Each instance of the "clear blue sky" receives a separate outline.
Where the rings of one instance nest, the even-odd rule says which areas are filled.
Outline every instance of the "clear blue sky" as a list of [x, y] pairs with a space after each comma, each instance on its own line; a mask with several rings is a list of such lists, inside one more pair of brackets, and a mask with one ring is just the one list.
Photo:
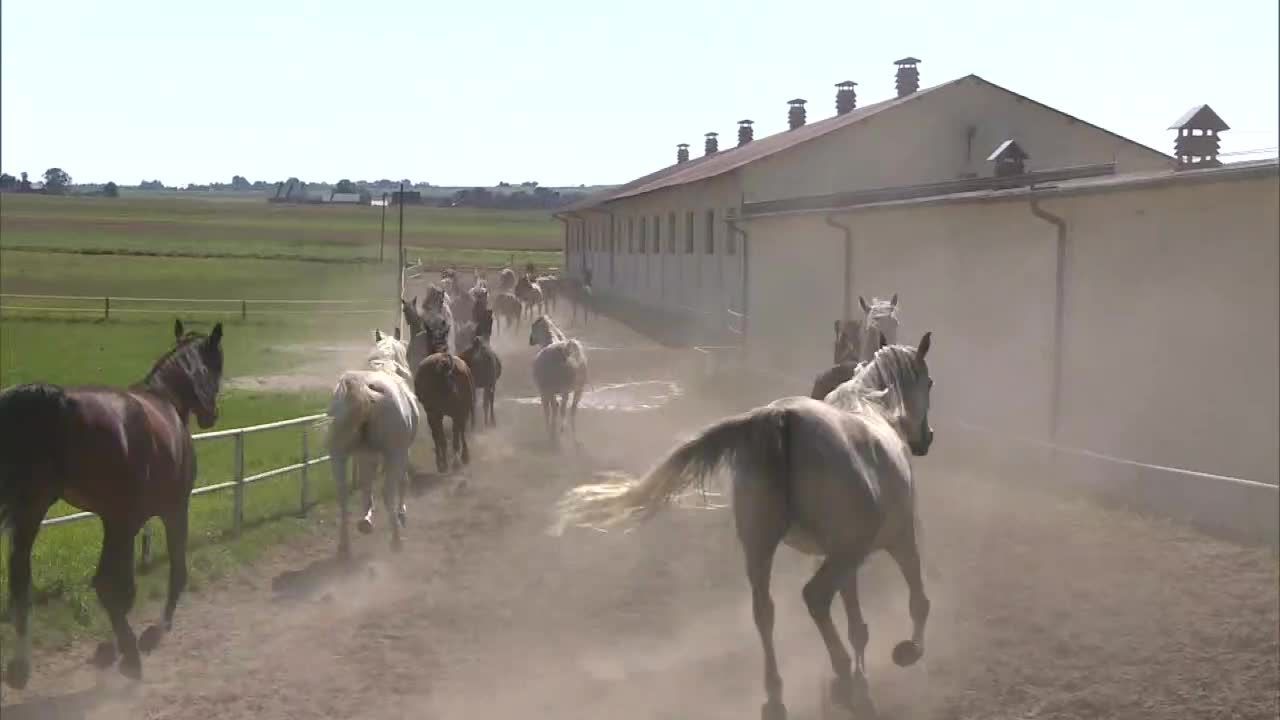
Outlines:
[[295, 175], [309, 181], [400, 179], [462, 185], [536, 180], [546, 184], [619, 183], [672, 162], [677, 142], [689, 142], [699, 154], [703, 132], [716, 130], [731, 144], [738, 118], [754, 118], [758, 136], [785, 128], [786, 99], [807, 97], [811, 120], [834, 114], [834, 82], [853, 78], [863, 104], [893, 95], [893, 60], [910, 54], [922, 59], [922, 84], [927, 86], [972, 73], [1166, 152], [1173, 147], [1168, 125], [1193, 104], [1209, 102], [1234, 129], [1224, 134], [1223, 152], [1277, 146], [1277, 0], [1053, 2], [991, 1], [698, 3], [655, 0], [640, 2], [255, 2], [228, 0], [210, 3], [81, 0], [5, 1], [0, 12], [0, 168], [14, 175], [60, 165], [78, 182], [161, 180], [169, 185], [229, 180], [234, 173], [270, 181]]

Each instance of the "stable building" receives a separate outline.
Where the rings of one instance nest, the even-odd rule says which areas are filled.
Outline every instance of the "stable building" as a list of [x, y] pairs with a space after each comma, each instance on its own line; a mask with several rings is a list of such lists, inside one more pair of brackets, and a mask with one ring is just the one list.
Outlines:
[[[751, 120], [740, 120], [736, 145], [721, 150], [718, 134], [708, 133], [697, 159], [681, 144], [673, 165], [581, 201], [556, 215], [564, 222], [567, 273], [591, 269], [596, 294], [686, 318], [704, 328], [708, 342], [734, 341], [748, 366], [777, 373], [804, 395], [814, 374], [831, 364], [832, 321], [858, 315], [858, 296], [900, 296], [901, 342], [915, 343], [926, 329], [935, 333], [932, 357], [937, 422], [992, 433], [1003, 442], [1041, 443], [1120, 460], [1090, 470], [1113, 486], [1155, 476], [1177, 495], [1202, 491], [1197, 472], [1274, 485], [1280, 478], [1280, 377], [1280, 269], [1280, 167], [1275, 159], [1231, 164], [1219, 159], [1219, 135], [1230, 127], [1207, 106], [1196, 106], [1174, 122], [1170, 156], [973, 75], [919, 90], [919, 60], [906, 57], [897, 64], [898, 97], [860, 106], [854, 81], [836, 85], [836, 115], [809, 123], [804, 98], [787, 103], [788, 130], [757, 139]], [[1212, 403], [1186, 384], [1193, 378], [1211, 380]], [[1264, 522], [1275, 533], [1274, 498]]]

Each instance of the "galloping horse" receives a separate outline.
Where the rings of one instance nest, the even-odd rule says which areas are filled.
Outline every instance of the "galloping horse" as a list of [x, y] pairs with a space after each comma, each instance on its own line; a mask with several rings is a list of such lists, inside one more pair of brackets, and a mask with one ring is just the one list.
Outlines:
[[552, 313], [556, 310], [558, 298], [560, 294], [560, 279], [554, 275], [543, 275], [537, 277], [535, 281], [542, 291], [544, 298], [544, 303], [547, 311]]
[[[585, 351], [581, 343], [575, 339], [570, 339], [545, 315], [541, 315], [533, 322], [528, 344], [541, 347], [533, 360], [533, 375], [540, 395], [546, 426], [553, 445], [558, 445], [560, 432], [565, 421], [569, 422], [576, 438], [576, 413], [583, 391], [588, 379], [588, 369]], [[572, 393], [572, 406], [568, 404]]]
[[[196, 456], [187, 423], [193, 413], [200, 428], [212, 428], [218, 417], [217, 399], [223, 368], [222, 326], [219, 322], [208, 336], [184, 332], [181, 321], [174, 322], [175, 347], [158, 359], [143, 381], [124, 389], [94, 386], [63, 387], [42, 383], [19, 385], [0, 392], [0, 526], [12, 527], [9, 583], [18, 648], [6, 671], [7, 684], [21, 690], [30, 678], [31, 551], [45, 514], [58, 498], [102, 518], [103, 549], [92, 584], [111, 622], [116, 640], [100, 643], [92, 662], [106, 668], [120, 656], [119, 671], [128, 678], [142, 678], [140, 652], [151, 652], [172, 628], [177, 603], [187, 581], [188, 506], [196, 475]], [[132, 552], [137, 531], [153, 516], [164, 523], [170, 567], [168, 594], [162, 620], [136, 638], [127, 618], [136, 597]]]
[[[786, 398], [721, 421], [676, 448], [642, 479], [580, 486], [560, 500], [558, 533], [571, 523], [606, 528], [634, 517], [645, 520], [692, 486], [705, 490], [706, 477], [727, 461], [732, 471], [732, 500], [738, 537], [743, 548], [753, 599], [753, 611], [764, 654], [766, 702], [762, 708], [763, 720], [783, 720], [786, 715], [773, 641], [774, 607], [769, 588], [773, 557], [780, 542], [823, 560], [802, 595], [825, 643], [835, 678], [830, 690], [832, 701], [853, 711], [870, 705], [865, 676], [865, 650], [869, 636], [859, 603], [856, 571], [873, 550], [886, 549], [899, 566], [908, 585], [912, 638], [895, 646], [892, 659], [900, 666], [912, 665], [923, 656], [925, 625], [930, 608], [921, 573], [915, 488], [910, 456], [926, 456], [934, 436], [927, 417], [932, 383], [926, 362], [932, 335], [926, 332], [916, 349], [895, 344], [881, 348], [857, 376], [833, 391], [830, 404], [800, 397]], [[847, 613], [849, 637], [854, 653], [852, 661], [831, 620], [831, 603], [837, 591], [842, 595]]]
[[515, 286], [514, 294], [524, 305], [524, 309], [531, 318], [539, 314], [544, 313], [546, 309], [545, 304], [544, 294], [538, 283], [530, 279], [529, 275], [522, 275]]
[[401, 546], [400, 530], [406, 523], [406, 509], [403, 498], [409, 463], [409, 453], [421, 422], [421, 411], [408, 384], [412, 378], [406, 359], [406, 349], [397, 337], [387, 337], [375, 329], [375, 346], [367, 360], [367, 369], [343, 372], [334, 390], [328, 412], [332, 420], [328, 436], [328, 444], [339, 503], [339, 557], [349, 557], [347, 472], [349, 459], [355, 456], [365, 497], [365, 512], [357, 527], [364, 535], [373, 531], [373, 479], [380, 458], [384, 477], [383, 494], [388, 514], [395, 516], [391, 523], [391, 548], [398, 551]]
[[510, 328], [519, 328], [523, 311], [523, 305], [514, 295], [508, 292], [500, 292], [494, 298], [495, 324], [495, 331], [500, 329], [503, 322]]
[[454, 443], [453, 466], [469, 463], [470, 457], [466, 436], [467, 426], [474, 403], [474, 387], [469, 367], [462, 359], [448, 352], [446, 344], [449, 330], [442, 317], [437, 315], [425, 319], [422, 334], [428, 355], [415, 369], [413, 382], [414, 392], [425, 411], [434, 441], [437, 467], [441, 474], [450, 470], [449, 444], [443, 428], [443, 416], [450, 416]]
[[428, 288], [423, 304], [423, 311], [421, 316], [424, 321], [435, 315], [442, 316], [448, 328], [447, 343], [447, 351], [452, 354], [457, 351], [456, 328], [451, 301], [447, 293], [435, 284]]
[[[463, 351], [460, 356], [472, 373], [475, 390], [483, 390], [482, 407], [486, 426], [496, 426], [496, 416], [494, 410], [494, 403], [496, 391], [496, 384], [501, 375], [503, 363], [488, 343], [492, 333], [493, 311], [487, 311], [488, 315], [478, 326], [468, 348]], [[476, 422], [476, 414], [473, 407], [472, 418], [472, 427]]]

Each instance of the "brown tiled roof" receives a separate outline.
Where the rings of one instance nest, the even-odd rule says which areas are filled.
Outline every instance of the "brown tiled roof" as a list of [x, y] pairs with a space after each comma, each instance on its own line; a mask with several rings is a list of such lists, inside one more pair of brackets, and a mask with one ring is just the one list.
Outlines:
[[627, 183], [593, 195], [565, 208], [562, 212], [571, 212], [589, 209], [605, 203], [713, 178], [800, 144], [867, 119], [882, 112], [910, 102], [915, 99], [968, 80], [977, 81], [1109, 134], [1172, 160], [1168, 155], [1081, 120], [971, 74], [967, 76], [896, 98], [858, 108], [848, 113], [828, 118], [790, 130], [784, 131], [686, 162], [672, 165]]

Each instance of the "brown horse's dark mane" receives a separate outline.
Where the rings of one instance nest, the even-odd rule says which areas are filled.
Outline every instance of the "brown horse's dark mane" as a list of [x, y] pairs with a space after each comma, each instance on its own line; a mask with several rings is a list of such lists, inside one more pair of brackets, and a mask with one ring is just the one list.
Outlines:
[[207, 338], [207, 335], [194, 331], [187, 331], [176, 345], [159, 358], [153, 365], [141, 384], [148, 385], [156, 378], [158, 374], [165, 370], [179, 357], [181, 353], [188, 352], [201, 341]]

